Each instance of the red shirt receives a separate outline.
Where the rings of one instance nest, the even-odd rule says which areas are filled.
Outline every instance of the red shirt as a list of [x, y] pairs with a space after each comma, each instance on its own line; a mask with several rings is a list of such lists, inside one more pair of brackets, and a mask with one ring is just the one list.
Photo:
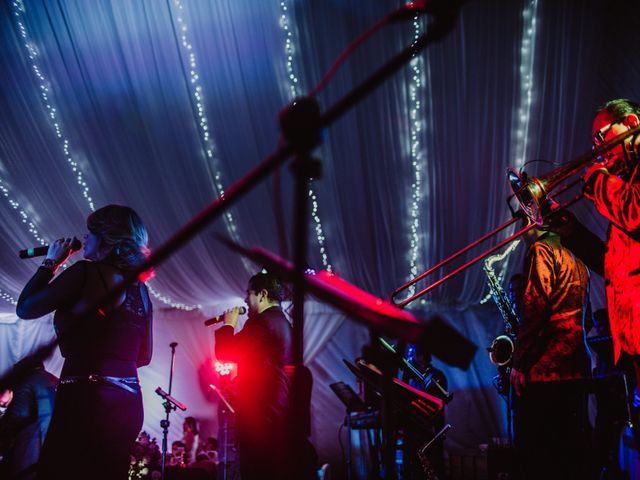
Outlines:
[[640, 183], [638, 183], [639, 167], [636, 167], [628, 182], [603, 171], [597, 171], [589, 177], [586, 191], [587, 197], [593, 201], [598, 211], [611, 222], [606, 245], [605, 262], [605, 273], [608, 310], [613, 341], [615, 361], [619, 358], [621, 350], [631, 355], [640, 355]]

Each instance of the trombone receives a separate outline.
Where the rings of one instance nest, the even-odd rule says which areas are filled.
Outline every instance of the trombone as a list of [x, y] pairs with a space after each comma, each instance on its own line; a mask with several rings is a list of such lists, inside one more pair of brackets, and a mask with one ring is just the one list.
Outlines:
[[[630, 138], [633, 145], [640, 132], [640, 125], [626, 131], [600, 146], [553, 170], [539, 177], [529, 177], [525, 171], [521, 173], [510, 167], [506, 170], [512, 193], [521, 208], [514, 213], [512, 218], [498, 227], [394, 290], [391, 296], [391, 302], [400, 308], [404, 307], [460, 273], [487, 256], [502, 248], [512, 241], [534, 228], [543, 226], [548, 217], [559, 210], [567, 208], [583, 197], [582, 193], [562, 204], [556, 202], [554, 198], [581, 182], [581, 176], [567, 184], [560, 186], [590, 163], [601, 160], [606, 152]], [[441, 269], [462, 255], [520, 220], [524, 220], [528, 217], [531, 221], [526, 226], [436, 281], [403, 300], [396, 300], [397, 296], [428, 276]], [[549, 209], [552, 204], [558, 204], [557, 208]], [[626, 165], [627, 169], [635, 167], [635, 165]]]

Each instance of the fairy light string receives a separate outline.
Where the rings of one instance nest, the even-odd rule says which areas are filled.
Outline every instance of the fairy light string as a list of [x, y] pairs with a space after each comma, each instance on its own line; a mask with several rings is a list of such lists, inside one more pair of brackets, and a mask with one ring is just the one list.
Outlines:
[[23, 17], [26, 11], [22, 0], [14, 0], [11, 4], [12, 10], [17, 28], [28, 57], [32, 73], [35, 77], [38, 84], [38, 89], [43, 106], [46, 110], [48, 121], [54, 130], [57, 139], [69, 167], [75, 178], [84, 198], [92, 211], [95, 210], [89, 187], [85, 181], [83, 172], [81, 167], [74, 159], [71, 153], [69, 141], [64, 134], [60, 119], [58, 117], [58, 110], [50, 94], [51, 84], [46, 78], [41, 69], [38, 62], [39, 54], [38, 50], [30, 39], [27, 29], [23, 21]]
[[[426, 154], [423, 141], [424, 137], [424, 126], [426, 122], [421, 99], [425, 97], [424, 87], [425, 81], [425, 64], [423, 56], [419, 55], [413, 58], [410, 63], [410, 79], [408, 84], [409, 98], [409, 114], [410, 128], [408, 149], [412, 171], [411, 195], [409, 199], [409, 273], [406, 280], [414, 278], [419, 274], [419, 254], [422, 243], [420, 230], [421, 206], [426, 193], [423, 188], [422, 173], [426, 168]], [[421, 35], [423, 30], [423, 24], [417, 15], [412, 21], [414, 45]], [[407, 289], [407, 297], [415, 294], [415, 284]]]
[[13, 211], [15, 211], [21, 223], [24, 224], [29, 234], [41, 245], [45, 245], [46, 241], [42, 237], [39, 232], [35, 221], [12, 195], [7, 182], [0, 177], [0, 193]]
[[[45, 245], [46, 241], [41, 236], [36, 225], [36, 222], [27, 211], [30, 208], [23, 208], [20, 204], [14, 197], [7, 182], [0, 177], [0, 194], [8, 205], [10, 210], [14, 211], [20, 223], [25, 227], [28, 232], [35, 240], [39, 245]], [[10, 294], [2, 289], [0, 289], [0, 299], [4, 300], [12, 305], [17, 305], [17, 300]]]
[[[31, 39], [24, 21], [26, 10], [23, 0], [12, 0], [11, 9], [18, 32], [22, 40], [22, 44], [26, 52], [30, 68], [37, 82], [39, 95], [42, 104], [46, 111], [47, 120], [53, 129], [69, 168], [74, 176], [83, 196], [91, 211], [95, 211], [94, 203], [81, 166], [74, 158], [71, 152], [70, 143], [64, 132], [59, 115], [59, 109], [52, 99], [51, 84], [43, 73], [39, 63], [40, 54], [37, 47]], [[201, 307], [198, 305], [188, 305], [175, 301], [153, 289], [149, 288], [153, 296], [164, 303], [178, 309], [191, 310]], [[20, 210], [31, 235], [37, 235], [36, 239], [42, 244], [46, 243], [35, 228], [34, 223], [26, 218], [26, 212]], [[1, 193], [6, 196], [4, 190], [0, 189]], [[0, 298], [4, 298], [1, 293]]]
[[[530, 0], [525, 5], [522, 12], [523, 24], [523, 32], [521, 40], [519, 74], [520, 88], [519, 101], [515, 116], [515, 125], [511, 135], [513, 149], [514, 167], [518, 170], [524, 166], [528, 145], [530, 118], [533, 99], [535, 49], [537, 29], [537, 19], [538, 0]], [[497, 275], [498, 281], [502, 283], [508, 269], [509, 259], [506, 255]], [[490, 291], [479, 303], [484, 304], [492, 298]]]
[[[208, 117], [206, 112], [204, 92], [200, 79], [195, 49], [189, 37], [189, 29], [185, 18], [184, 5], [181, 0], [172, 0], [176, 11], [177, 35], [188, 64], [188, 70], [184, 70], [188, 78], [188, 87], [198, 126], [198, 130], [208, 171], [211, 177], [215, 195], [224, 198], [225, 190], [222, 180], [220, 161], [215, 143], [211, 136]], [[234, 241], [239, 241], [237, 224], [231, 211], [227, 209], [223, 215], [226, 226]]]
[[525, 157], [527, 153], [531, 107], [533, 99], [533, 72], [535, 56], [535, 44], [537, 29], [537, 25], [536, 18], [537, 14], [538, 0], [530, 0], [525, 6], [522, 13], [523, 19], [523, 32], [520, 51], [520, 65], [519, 69], [520, 77], [520, 89], [519, 104], [516, 117], [515, 138], [515, 168], [518, 169], [522, 167], [525, 161]]

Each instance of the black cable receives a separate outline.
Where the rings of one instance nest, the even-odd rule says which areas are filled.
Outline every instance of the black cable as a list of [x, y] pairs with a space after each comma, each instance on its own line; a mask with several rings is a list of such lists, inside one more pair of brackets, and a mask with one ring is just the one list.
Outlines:
[[284, 258], [290, 258], [289, 253], [289, 247], [286, 232], [286, 223], [284, 215], [284, 204], [282, 198], [281, 168], [279, 167], [274, 170], [273, 181], [273, 191], [272, 206], [274, 214], [276, 230], [280, 255]]
[[514, 392], [510, 385], [507, 394], [507, 430], [509, 445], [512, 448], [514, 444], [513, 425], [513, 394]]
[[552, 161], [544, 159], [531, 159], [533, 160], [526, 161], [522, 166], [519, 171], [520, 175], [524, 172], [524, 168], [528, 165], [534, 163], [546, 163], [555, 167], [560, 165], [560, 164], [552, 162]]
[[346, 462], [346, 455], [344, 447], [342, 440], [342, 430], [345, 424], [346, 420], [346, 417], [345, 420], [340, 426], [338, 430], [338, 441], [340, 446], [342, 458], [342, 463], [345, 464]]
[[320, 81], [309, 94], [310, 97], [314, 97], [324, 88], [337, 72], [339, 68], [355, 49], [359, 47], [366, 40], [388, 23], [388, 19], [385, 17], [376, 23], [356, 38], [341, 54], [328, 70]]

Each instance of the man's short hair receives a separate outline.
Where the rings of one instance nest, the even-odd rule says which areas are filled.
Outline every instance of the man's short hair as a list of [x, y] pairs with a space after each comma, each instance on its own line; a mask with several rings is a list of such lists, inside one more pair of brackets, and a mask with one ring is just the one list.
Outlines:
[[249, 289], [257, 293], [263, 290], [267, 290], [268, 298], [277, 302], [281, 302], [283, 298], [283, 292], [281, 282], [279, 278], [273, 274], [262, 271], [251, 277], [248, 283]]
[[604, 110], [606, 110], [612, 117], [617, 119], [625, 117], [630, 114], [634, 114], [640, 117], [640, 106], [639, 104], [628, 99], [615, 99], [607, 102], [599, 108], [598, 107], [597, 114]]

